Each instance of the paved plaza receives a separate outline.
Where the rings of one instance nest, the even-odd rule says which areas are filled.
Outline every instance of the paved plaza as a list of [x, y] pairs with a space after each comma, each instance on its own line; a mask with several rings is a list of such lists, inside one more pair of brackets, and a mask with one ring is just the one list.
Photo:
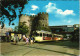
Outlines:
[[26, 45], [25, 42], [20, 42], [16, 45], [11, 44], [13, 43], [0, 43], [1, 45], [1, 55], [0, 56], [78, 56], [79, 52], [79, 50], [74, 48], [70, 48], [66, 46], [53, 45], [55, 44], [52, 42], [39, 43], [35, 43], [31, 45]]

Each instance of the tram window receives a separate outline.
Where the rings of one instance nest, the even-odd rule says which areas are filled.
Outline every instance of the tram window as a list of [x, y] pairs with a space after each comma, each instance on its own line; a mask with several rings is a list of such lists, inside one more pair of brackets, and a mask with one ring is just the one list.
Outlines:
[[43, 37], [47, 37], [47, 35], [45, 34], [43, 34]]
[[43, 32], [43, 37], [45, 37], [45, 34]]
[[52, 37], [52, 35], [49, 36]]
[[47, 37], [49, 37], [49, 34], [47, 34]]
[[42, 33], [40, 33], [41, 38], [42, 37]]
[[49, 33], [48, 37], [52, 37], [51, 33], [50, 35]]
[[57, 37], [58, 38], [62, 36], [54, 35], [54, 37]]
[[49, 37], [48, 33], [47, 36], [48, 37]]
[[56, 35], [54, 35], [54, 37], [59, 37]]
[[37, 36], [39, 36], [38, 32], [36, 35]]
[[46, 36], [48, 37], [48, 33]]

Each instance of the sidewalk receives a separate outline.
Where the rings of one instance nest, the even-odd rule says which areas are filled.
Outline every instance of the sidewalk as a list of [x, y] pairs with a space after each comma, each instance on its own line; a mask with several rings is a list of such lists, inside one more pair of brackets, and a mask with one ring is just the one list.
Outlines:
[[74, 49], [66, 48], [63, 46], [49, 45], [47, 45], [36, 43], [32, 45], [26, 45], [25, 42], [19, 42], [18, 45], [13, 45], [10, 43], [1, 43], [1, 53], [5, 56], [71, 56], [75, 55], [73, 54], [78, 55], [78, 50]]

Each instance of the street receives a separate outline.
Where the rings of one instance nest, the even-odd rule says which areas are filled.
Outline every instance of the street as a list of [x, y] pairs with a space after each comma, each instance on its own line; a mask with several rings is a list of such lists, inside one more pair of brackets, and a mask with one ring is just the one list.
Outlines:
[[[71, 48], [64, 45], [64, 46], [61, 46], [61, 45], [55, 45], [54, 43], [58, 43], [58, 42], [44, 42], [44, 43], [43, 42], [42, 43], [35, 43], [31, 45], [26, 45], [25, 42], [18, 42], [18, 44], [17, 45], [14, 45], [10, 43], [0, 43], [1, 44], [1, 55], [0, 56], [78, 56], [79, 55], [79, 50], [74, 48]], [[60, 43], [60, 42], [59, 43]]]

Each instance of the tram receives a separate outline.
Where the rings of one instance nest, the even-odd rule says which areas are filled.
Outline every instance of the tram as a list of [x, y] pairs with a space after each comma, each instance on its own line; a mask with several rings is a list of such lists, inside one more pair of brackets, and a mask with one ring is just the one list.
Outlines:
[[47, 31], [42, 30], [40, 31], [36, 31], [36, 33], [34, 37], [34, 41], [37, 42], [49, 41], [53, 41], [53, 38], [52, 33]]

